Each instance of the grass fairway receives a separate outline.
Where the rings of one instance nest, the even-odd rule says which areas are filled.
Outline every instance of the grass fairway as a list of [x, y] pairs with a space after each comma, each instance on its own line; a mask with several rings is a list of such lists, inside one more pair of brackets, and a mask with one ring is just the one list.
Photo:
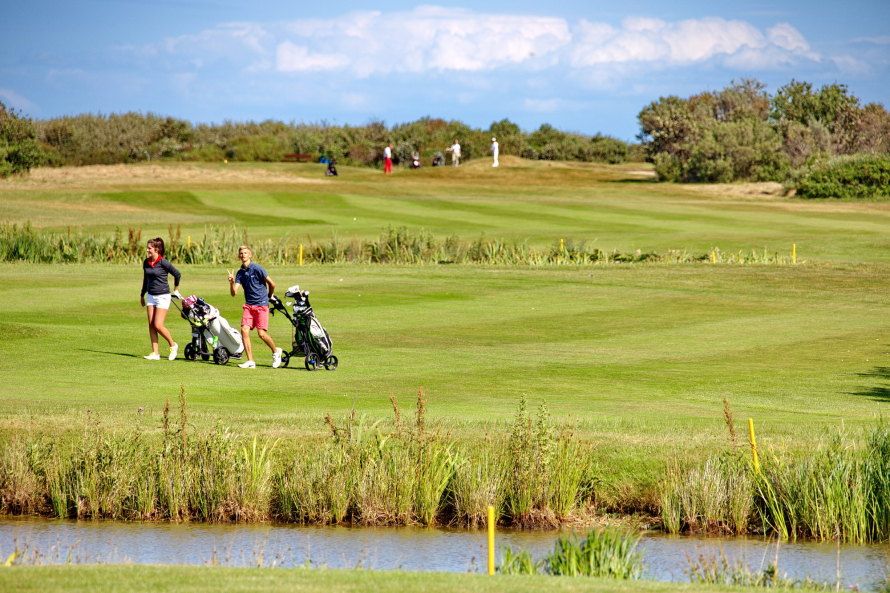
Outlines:
[[[890, 270], [888, 203], [810, 202], [743, 191], [744, 186], [689, 188], [651, 183], [645, 175], [607, 167], [508, 160], [496, 171], [477, 161], [459, 169], [400, 171], [389, 179], [371, 170], [343, 168], [341, 179], [323, 183], [318, 166], [232, 165], [247, 181], [204, 178], [199, 182], [88, 177], [19, 181], [0, 186], [0, 212], [8, 222], [32, 221], [42, 228], [109, 232], [117, 226], [142, 226], [144, 239], [177, 224], [197, 236], [206, 224], [247, 224], [253, 236], [374, 236], [389, 223], [471, 238], [480, 233], [547, 244], [561, 237], [594, 240], [603, 249], [686, 250], [798, 247], [799, 257], [810, 262], [799, 266], [626, 265], [581, 267], [367, 266], [362, 265], [267, 268], [280, 289], [297, 283], [311, 291], [316, 313], [331, 333], [341, 365], [338, 371], [307, 373], [296, 359], [289, 369], [271, 370], [269, 351], [254, 339], [260, 368], [250, 371], [199, 362], [142, 361], [149, 349], [143, 311], [139, 306], [140, 266], [1, 264], [0, 321], [0, 426], [5, 430], [80, 430], [89, 414], [114, 427], [134, 423], [137, 407], [145, 407], [154, 426], [167, 397], [174, 401], [184, 383], [195, 424], [221, 421], [241, 433], [288, 437], [325, 429], [320, 418], [356, 410], [379, 418], [389, 414], [389, 394], [410, 405], [419, 386], [426, 389], [429, 413], [460, 437], [476, 437], [512, 416], [522, 393], [535, 405], [544, 400], [557, 418], [575, 423], [578, 432], [598, 444], [602, 456], [622, 459], [609, 472], [632, 474], [679, 448], [703, 451], [726, 439], [721, 398], [728, 397], [739, 421], [755, 417], [760, 441], [803, 446], [822, 435], [824, 427], [871, 422], [890, 399], [885, 278]], [[224, 268], [183, 266], [183, 293], [203, 296], [237, 326], [241, 300], [228, 297]], [[167, 324], [181, 345], [188, 341], [188, 325], [174, 311]], [[270, 332], [282, 346], [293, 336], [285, 319], [275, 317]], [[252, 170], [276, 173], [274, 183], [250, 178]]]
[[515, 576], [498, 576], [439, 573], [413, 573], [390, 571], [366, 571], [278, 569], [274, 570], [168, 566], [95, 566], [75, 566], [19, 567], [0, 570], [0, 590], [17, 593], [55, 591], [99, 593], [157, 591], [202, 591], [226, 593], [289, 591], [304, 593], [327, 593], [331, 591], [358, 591], [381, 590], [415, 591], [428, 593], [462, 591], [485, 593], [548, 591], [571, 593], [591, 592], [600, 593], [639, 591], [663, 592], [672, 591], [717, 591], [744, 590], [740, 588], [708, 587], [677, 583], [658, 583], [650, 581], [621, 581], [610, 579]]

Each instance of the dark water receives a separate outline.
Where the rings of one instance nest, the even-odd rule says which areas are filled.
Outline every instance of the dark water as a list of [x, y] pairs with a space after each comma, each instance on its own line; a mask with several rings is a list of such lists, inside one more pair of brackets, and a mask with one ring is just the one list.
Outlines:
[[[96, 522], [26, 518], [7, 518], [0, 520], [0, 554], [9, 555], [15, 546], [40, 553], [42, 562], [64, 562], [70, 556], [73, 562], [129, 562], [143, 564], [218, 564], [238, 566], [325, 566], [333, 568], [400, 569], [414, 571], [482, 572], [486, 564], [486, 532], [440, 528], [365, 528], [277, 525], [242, 525]], [[839, 567], [842, 587], [856, 586], [861, 590], [874, 589], [887, 577], [888, 545], [853, 546], [804, 542], [778, 544], [759, 538], [707, 538], [646, 534], [641, 542], [647, 577], [667, 581], [686, 581], [687, 559], [722, 551], [730, 561], [741, 557], [753, 570], [764, 567], [778, 556], [779, 570], [794, 578], [810, 577], [835, 584]], [[496, 545], [528, 550], [538, 559], [551, 551], [559, 532], [498, 530]]]

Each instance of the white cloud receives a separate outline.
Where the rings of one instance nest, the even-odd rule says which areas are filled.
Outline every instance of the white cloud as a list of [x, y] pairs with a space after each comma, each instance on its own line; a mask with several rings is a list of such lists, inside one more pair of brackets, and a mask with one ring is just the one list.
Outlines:
[[855, 43], [870, 43], [882, 45], [890, 44], [890, 36], [882, 36], [878, 37], [860, 37], [850, 40]]
[[276, 70], [283, 72], [310, 71], [339, 69], [348, 65], [351, 61], [347, 56], [339, 54], [328, 55], [310, 52], [308, 48], [295, 45], [288, 40], [276, 46]]
[[560, 68], [567, 73], [585, 71], [590, 76], [603, 67], [647, 64], [651, 67], [682, 67], [718, 58], [735, 68], [773, 69], [804, 60], [820, 60], [802, 34], [789, 23], [779, 23], [764, 31], [745, 21], [709, 17], [672, 22], [646, 17], [627, 18], [617, 27], [610, 24], [583, 20], [570, 27], [565, 19], [553, 17], [492, 14], [434, 6], [422, 6], [412, 10], [385, 13], [378, 11], [356, 11], [326, 19], [317, 18], [275, 23], [229, 23], [207, 31], [165, 40], [161, 47], [168, 56], [189, 61], [194, 68], [220, 61], [241, 72], [256, 73], [270, 70], [283, 75], [340, 71], [359, 78], [393, 74], [458, 73], [479, 73], [518, 68], [530, 72]]
[[729, 57], [744, 55], [737, 61], [767, 67], [787, 61], [785, 55], [771, 50], [778, 48], [784, 52], [813, 59], [816, 55], [809, 53], [809, 45], [801, 34], [788, 23], [778, 24], [767, 31], [766, 36], [746, 21], [729, 21], [718, 18], [705, 18], [668, 23], [657, 19], [630, 18], [624, 20], [620, 29], [601, 23], [593, 23], [582, 20], [575, 30], [570, 56], [572, 65], [580, 68], [619, 63], [638, 62], [675, 66], [700, 62], [719, 56]]
[[845, 74], [854, 74], [858, 75], [870, 73], [871, 70], [868, 64], [862, 61], [856, 59], [850, 56], [832, 56], [831, 60], [839, 70]]
[[38, 106], [21, 95], [10, 89], [0, 88], [0, 98], [9, 106], [18, 110], [36, 111], [39, 112], [39, 108]]
[[809, 51], [810, 47], [806, 40], [800, 32], [788, 23], [780, 23], [767, 30], [768, 39], [771, 43], [781, 48], [792, 51], [798, 50]]

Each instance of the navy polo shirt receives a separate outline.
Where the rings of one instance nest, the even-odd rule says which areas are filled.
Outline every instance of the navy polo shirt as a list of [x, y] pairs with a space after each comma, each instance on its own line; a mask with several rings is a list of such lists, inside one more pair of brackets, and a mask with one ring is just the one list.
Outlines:
[[239, 284], [243, 287], [246, 304], [256, 306], [268, 306], [269, 304], [267, 287], [265, 281], [268, 275], [264, 268], [255, 263], [251, 262], [247, 268], [241, 267], [238, 271], [235, 278], [235, 283]]

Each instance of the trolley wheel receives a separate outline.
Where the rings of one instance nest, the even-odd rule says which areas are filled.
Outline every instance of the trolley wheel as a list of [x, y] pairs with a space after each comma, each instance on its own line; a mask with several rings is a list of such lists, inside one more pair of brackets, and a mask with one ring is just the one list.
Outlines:
[[337, 356], [331, 355], [323, 363], [326, 370], [332, 371], [337, 369], [338, 365], [338, 361]]
[[201, 354], [201, 359], [204, 361], [208, 361], [211, 357], [211, 355], [207, 354]]
[[227, 350], [223, 347], [214, 350], [213, 355], [214, 362], [219, 365], [224, 365], [228, 363], [230, 356]]
[[187, 360], [192, 361], [196, 361], [198, 358], [198, 354], [197, 349], [193, 343], [188, 343], [185, 347], [184, 352], [184, 356]]
[[304, 361], [305, 366], [308, 371], [313, 371], [318, 368], [319, 362], [317, 354], [313, 352], [306, 355], [305, 362]]
[[283, 352], [281, 358], [281, 362], [280, 366], [281, 368], [285, 368], [288, 366], [290, 358], [290, 354], [286, 352]]

